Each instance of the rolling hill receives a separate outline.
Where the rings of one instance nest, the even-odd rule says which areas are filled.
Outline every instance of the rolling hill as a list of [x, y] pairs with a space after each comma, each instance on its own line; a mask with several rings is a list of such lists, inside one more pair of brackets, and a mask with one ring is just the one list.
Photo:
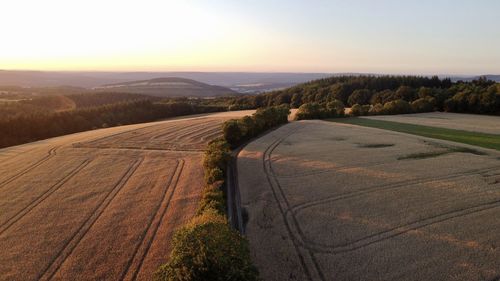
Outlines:
[[170, 77], [166, 78], [159, 78], [147, 80], [134, 81], [114, 84], [110, 84], [94, 88], [94, 90], [99, 91], [114, 92], [143, 94], [160, 97], [208, 97], [230, 95], [238, 94], [237, 92], [225, 87], [206, 84], [194, 80], [174, 77]]

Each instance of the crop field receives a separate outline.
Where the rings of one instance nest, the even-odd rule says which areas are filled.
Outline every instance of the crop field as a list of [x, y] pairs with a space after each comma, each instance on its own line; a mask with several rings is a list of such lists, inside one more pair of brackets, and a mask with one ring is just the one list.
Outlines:
[[498, 280], [500, 276], [500, 188], [500, 152], [444, 141], [354, 125], [321, 121], [299, 121], [284, 126], [248, 144], [240, 153], [238, 159], [238, 177], [242, 206], [249, 216], [245, 231], [251, 245], [252, 257], [264, 280]]
[[221, 134], [220, 126], [224, 120], [249, 114], [250, 110], [207, 115], [195, 118], [189, 118], [96, 130], [0, 150], [0, 280], [150, 280], [157, 267], [166, 261], [171, 249], [169, 244], [174, 230], [190, 219], [195, 213], [203, 184], [203, 171], [201, 165], [202, 152], [207, 142]]
[[412, 124], [414, 124], [444, 128], [477, 132], [489, 134], [500, 134], [500, 117], [496, 116], [452, 113], [436, 112], [432, 112], [428, 113], [407, 114], [399, 115], [393, 115], [375, 116], [361, 117], [367, 119], [389, 121]]

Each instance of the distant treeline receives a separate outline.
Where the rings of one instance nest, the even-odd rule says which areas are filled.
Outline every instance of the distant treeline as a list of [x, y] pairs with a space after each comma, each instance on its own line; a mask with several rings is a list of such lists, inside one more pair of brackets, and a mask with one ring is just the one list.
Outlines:
[[[416, 102], [415, 107], [420, 107], [419, 112], [423, 110], [430, 111], [435, 110], [442, 111], [487, 114], [500, 114], [500, 84], [482, 78], [469, 82], [459, 81], [453, 84], [450, 79], [441, 79], [436, 76], [432, 77], [406, 76], [343, 76], [317, 80], [302, 84], [286, 89], [253, 96], [235, 97], [230, 103], [230, 110], [253, 108], [285, 104], [289, 104], [292, 108], [297, 108], [304, 104], [310, 103], [325, 104], [331, 102], [340, 102], [348, 107], [370, 105], [379, 109], [383, 108], [387, 103], [398, 101], [409, 103]], [[383, 110], [378, 113], [382, 114]], [[392, 107], [391, 103], [388, 107]]]
[[27, 115], [56, 112], [85, 108], [114, 104], [121, 102], [144, 100], [158, 100], [160, 99], [144, 95], [120, 93], [84, 93], [82, 94], [66, 94], [35, 96], [20, 96], [16, 98], [15, 96], [0, 103], [0, 118], [14, 117], [16, 116]]
[[214, 106], [198, 105], [194, 103], [182, 102], [173, 102], [161, 103], [146, 99], [121, 102], [107, 105], [97, 106], [58, 112], [36, 112], [32, 114], [24, 114], [8, 117], [0, 118], [0, 147], [5, 147], [63, 135], [95, 129], [123, 125], [147, 122], [158, 120], [163, 118], [193, 114], [222, 111], [226, 110], [226, 107]]

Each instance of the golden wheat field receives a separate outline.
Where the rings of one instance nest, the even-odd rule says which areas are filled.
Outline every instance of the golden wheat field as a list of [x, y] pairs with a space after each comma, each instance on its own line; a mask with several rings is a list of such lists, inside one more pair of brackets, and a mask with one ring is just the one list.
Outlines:
[[220, 135], [222, 122], [228, 118], [246, 116], [250, 111], [225, 113], [105, 129], [65, 136], [0, 150], [0, 280], [150, 280], [157, 267], [166, 261], [171, 248], [169, 244], [174, 230], [194, 215], [204, 182], [201, 164], [202, 152], [208, 141]]
[[249, 213], [245, 231], [251, 246], [252, 257], [264, 280], [497, 280], [500, 274], [500, 180], [500, 152], [478, 148], [465, 153], [450, 149], [464, 145], [371, 128], [320, 121], [300, 121], [286, 125], [252, 142], [241, 151], [238, 158], [238, 172], [242, 206]]

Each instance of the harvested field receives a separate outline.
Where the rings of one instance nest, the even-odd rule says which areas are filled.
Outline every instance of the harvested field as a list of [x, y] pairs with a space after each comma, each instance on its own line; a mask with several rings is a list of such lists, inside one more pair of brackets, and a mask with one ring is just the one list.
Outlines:
[[470, 114], [449, 113], [441, 112], [431, 112], [429, 113], [408, 114], [398, 115], [392, 115], [374, 116], [360, 117], [363, 118], [397, 122], [413, 124], [444, 128], [492, 134], [500, 134], [500, 116], [494, 116]]
[[204, 116], [105, 129], [65, 136], [25, 145], [0, 150], [0, 280], [150, 280], [157, 267], [166, 261], [171, 249], [169, 244], [174, 230], [189, 220], [195, 213], [203, 184], [203, 171], [201, 165], [202, 152], [207, 142], [221, 134], [220, 126], [224, 120], [248, 114], [252, 111], [211, 114]]
[[[500, 227], [500, 170], [499, 151], [476, 149], [484, 155], [464, 149], [449, 150], [450, 142], [429, 139], [390, 131], [322, 121], [301, 121], [286, 125], [247, 145], [238, 156], [238, 178], [242, 204], [249, 216], [245, 232], [251, 243], [252, 256], [264, 280], [498, 280], [500, 276], [500, 237], [497, 232]], [[439, 154], [434, 157], [414, 158], [405, 156], [418, 153]]]

